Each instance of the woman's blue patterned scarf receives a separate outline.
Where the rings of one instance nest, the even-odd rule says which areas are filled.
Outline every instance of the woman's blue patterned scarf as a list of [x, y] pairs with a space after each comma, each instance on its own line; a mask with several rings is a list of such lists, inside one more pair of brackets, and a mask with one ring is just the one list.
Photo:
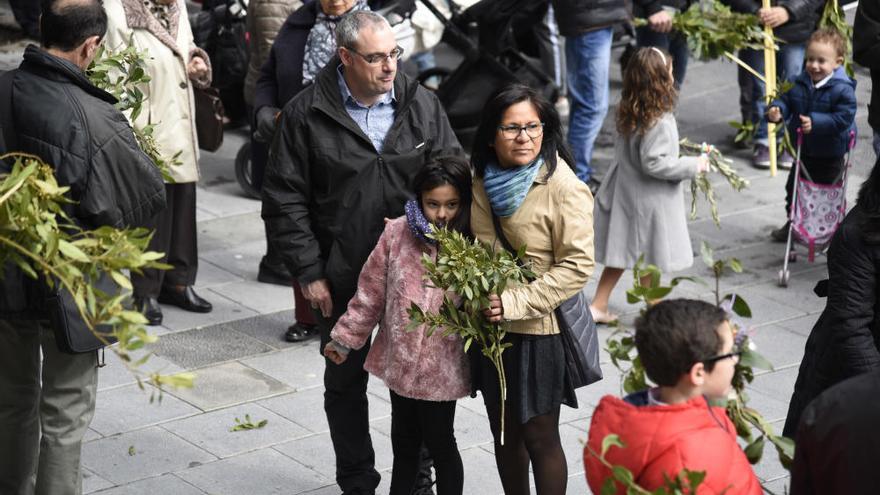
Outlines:
[[426, 218], [423, 213], [416, 200], [409, 200], [405, 205], [405, 209], [408, 225], [413, 235], [418, 239], [430, 245], [436, 245], [436, 240], [428, 236], [433, 232], [433, 226]]
[[484, 174], [484, 185], [492, 210], [497, 217], [508, 217], [514, 214], [522, 204], [543, 163], [543, 158], [539, 156], [529, 165], [506, 168], [502, 168], [494, 162], [488, 162]]

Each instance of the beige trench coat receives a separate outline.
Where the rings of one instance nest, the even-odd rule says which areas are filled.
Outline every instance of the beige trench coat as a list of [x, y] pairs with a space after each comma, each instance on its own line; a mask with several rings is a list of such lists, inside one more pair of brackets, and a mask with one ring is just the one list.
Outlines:
[[[593, 199], [587, 186], [579, 180], [565, 162], [558, 158], [558, 166], [548, 181], [545, 166], [540, 170], [522, 205], [512, 216], [499, 219], [503, 232], [513, 247], [527, 246], [525, 255], [538, 279], [528, 284], [510, 287], [501, 295], [506, 329], [510, 333], [547, 335], [560, 333], [554, 311], [562, 302], [573, 296], [585, 286], [594, 269], [593, 224]], [[495, 232], [490, 205], [481, 178], [474, 178], [471, 221], [473, 233], [477, 239], [488, 243], [498, 249], [504, 249]]]
[[103, 0], [108, 17], [108, 29], [104, 45], [111, 50], [125, 48], [131, 39], [138, 50], [147, 52], [146, 70], [151, 79], [144, 91], [146, 98], [145, 106], [134, 125], [139, 126], [150, 124], [155, 125], [154, 136], [161, 153], [169, 159], [179, 151], [181, 165], [170, 167], [170, 173], [176, 183], [196, 182], [199, 178], [198, 160], [199, 154], [195, 123], [195, 112], [192, 85], [207, 87], [210, 83], [210, 70], [207, 79], [191, 82], [186, 73], [186, 64], [195, 56], [202, 57], [210, 69], [210, 63], [206, 53], [195, 46], [191, 29], [186, 13], [185, 0], [178, 0], [174, 8], [179, 15], [175, 16], [170, 29], [176, 36], [172, 36], [144, 6], [142, 0]]

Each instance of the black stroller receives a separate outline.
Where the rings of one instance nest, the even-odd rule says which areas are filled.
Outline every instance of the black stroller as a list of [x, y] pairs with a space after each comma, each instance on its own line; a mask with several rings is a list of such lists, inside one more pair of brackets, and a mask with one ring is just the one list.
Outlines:
[[[440, 68], [429, 69], [419, 74], [418, 79], [424, 84], [433, 78], [441, 78], [435, 91], [446, 112], [452, 127], [463, 147], [469, 150], [485, 103], [494, 92], [505, 85], [516, 82], [535, 88], [551, 102], [555, 102], [559, 94], [559, 89], [535, 59], [518, 49], [512, 26], [515, 21], [540, 22], [540, 16], [529, 15], [531, 11], [543, 3], [530, 0], [482, 0], [459, 15], [455, 8], [450, 20], [428, 0], [420, 0], [444, 26], [442, 41], [460, 53], [465, 59], [451, 71]], [[466, 32], [467, 26], [477, 25], [479, 42], [475, 42]]]

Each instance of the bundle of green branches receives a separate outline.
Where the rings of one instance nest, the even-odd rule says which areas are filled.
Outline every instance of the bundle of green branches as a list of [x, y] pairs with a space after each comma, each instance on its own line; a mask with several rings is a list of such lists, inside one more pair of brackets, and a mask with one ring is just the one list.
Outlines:
[[[132, 286], [124, 270], [139, 272], [146, 268], [168, 268], [157, 262], [163, 254], [147, 251], [151, 233], [143, 228], [122, 230], [106, 227], [84, 231], [72, 221], [63, 209], [72, 203], [66, 196], [69, 188], [58, 185], [52, 168], [36, 156], [14, 153], [0, 157], [15, 161], [10, 173], [0, 173], [0, 267], [9, 262], [31, 278], [41, 280], [51, 287], [62, 287], [70, 293], [84, 321], [93, 332], [100, 325], [110, 325], [119, 344], [111, 347], [135, 374], [140, 384], [142, 375], [161, 390], [162, 385], [191, 386], [192, 374], [164, 376], [154, 372], [145, 375], [136, 368], [145, 362], [149, 354], [135, 361], [130, 354], [157, 339], [143, 328], [146, 320], [141, 313], [129, 309], [127, 302]], [[127, 292], [123, 294], [106, 294], [92, 286], [89, 281], [98, 279], [100, 273], [106, 273]]]
[[[458, 232], [438, 228], [432, 235], [438, 241], [439, 249], [436, 261], [427, 255], [423, 256], [422, 263], [426, 270], [426, 278], [433, 286], [448, 292], [438, 313], [427, 312], [414, 303], [408, 311], [411, 331], [426, 324], [428, 335], [441, 328], [443, 336], [457, 335], [462, 338], [466, 352], [474, 342], [478, 344], [483, 355], [490, 360], [496, 369], [500, 386], [500, 406], [501, 443], [503, 444], [506, 391], [506, 382], [502, 354], [511, 344], [503, 342], [506, 333], [502, 325], [488, 322], [482, 313], [489, 305], [489, 296], [493, 294], [501, 295], [510, 283], [524, 283], [533, 276], [528, 270], [519, 266], [516, 258], [505, 250], [493, 251], [491, 247], [476, 240], [470, 240]], [[517, 255], [522, 260], [525, 250], [523, 246]]]
[[[689, 48], [696, 57], [703, 60], [717, 59], [723, 56], [729, 56], [739, 50], [745, 48], [760, 50], [764, 49], [765, 32], [756, 15], [735, 12], [717, 0], [710, 2], [695, 2], [687, 10], [673, 14], [672, 28], [686, 37]], [[635, 25], [640, 26], [648, 24], [646, 19], [635, 19]]]
[[179, 158], [180, 150], [170, 158], [166, 158], [160, 151], [153, 135], [155, 125], [151, 124], [140, 126], [134, 125], [142, 110], [146, 97], [140, 87], [151, 80], [145, 69], [145, 52], [139, 52], [131, 42], [124, 50], [113, 52], [100, 47], [93, 62], [87, 70], [87, 74], [92, 84], [116, 97], [118, 101], [116, 108], [127, 114], [136, 138], [141, 148], [160, 170], [166, 182], [173, 182], [169, 167], [181, 164]]
[[845, 70], [850, 77], [854, 77], [854, 71], [852, 63], [852, 48], [853, 28], [847, 21], [843, 12], [837, 0], [827, 0], [821, 17], [818, 26], [824, 28], [835, 30], [841, 34], [847, 45], [847, 51], [844, 60]]
[[691, 192], [692, 196], [690, 217], [695, 219], [697, 212], [697, 203], [700, 192], [709, 204], [712, 218], [716, 226], [720, 226], [720, 218], [718, 212], [718, 206], [713, 187], [709, 179], [709, 173], [720, 173], [735, 191], [740, 191], [749, 186], [748, 180], [739, 176], [732, 166], [732, 161], [724, 157], [722, 153], [713, 146], [709, 146], [708, 150], [701, 144], [694, 143], [685, 138], [680, 141], [680, 154], [688, 156], [697, 156], [706, 151], [709, 165], [709, 171], [699, 173], [691, 182]]

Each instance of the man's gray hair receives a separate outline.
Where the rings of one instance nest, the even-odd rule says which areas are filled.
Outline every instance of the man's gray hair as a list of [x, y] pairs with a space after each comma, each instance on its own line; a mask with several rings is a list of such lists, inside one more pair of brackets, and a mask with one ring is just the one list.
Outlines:
[[387, 20], [381, 15], [371, 11], [365, 10], [357, 10], [344, 15], [337, 25], [335, 30], [335, 34], [337, 47], [353, 48], [359, 38], [359, 34], [361, 30], [369, 26], [375, 29], [391, 28]]

